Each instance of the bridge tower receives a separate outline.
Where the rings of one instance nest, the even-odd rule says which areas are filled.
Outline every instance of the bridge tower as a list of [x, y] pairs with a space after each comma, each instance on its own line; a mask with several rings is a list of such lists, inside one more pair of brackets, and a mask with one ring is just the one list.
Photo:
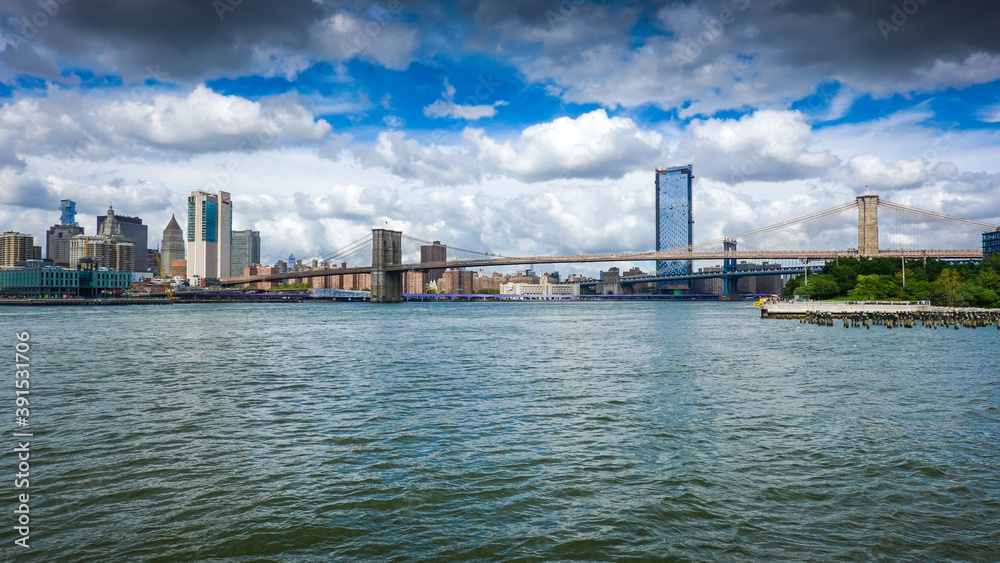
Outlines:
[[403, 286], [402, 281], [402, 271], [386, 271], [387, 267], [402, 264], [401, 247], [401, 231], [396, 231], [384, 229], [373, 229], [372, 260], [371, 303], [394, 303], [402, 301]]
[[[738, 277], [730, 276], [724, 276], [724, 287], [723, 300], [738, 300], [741, 298], [737, 288]], [[727, 258], [723, 260], [723, 273], [735, 272], [738, 268], [736, 258]], [[723, 248], [725, 252], [735, 252], [737, 249], [737, 241], [732, 239], [728, 239], [723, 241]]]
[[877, 257], [879, 254], [879, 249], [878, 240], [879, 236], [878, 229], [878, 209], [879, 195], [865, 195], [857, 197], [858, 214], [858, 254], [862, 257]]

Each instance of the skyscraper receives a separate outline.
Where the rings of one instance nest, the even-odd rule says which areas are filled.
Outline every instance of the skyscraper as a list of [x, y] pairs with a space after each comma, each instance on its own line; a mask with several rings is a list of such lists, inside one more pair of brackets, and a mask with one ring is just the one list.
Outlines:
[[[684, 166], [656, 170], [656, 250], [664, 250], [690, 248], [693, 242], [692, 182], [693, 176], [692, 164]], [[657, 275], [676, 275], [691, 274], [691, 260], [657, 260]]]
[[188, 199], [187, 262], [187, 273], [189, 277], [213, 278], [226, 277], [231, 266], [232, 225], [232, 208], [230, 194], [221, 190], [215, 195], [200, 191], [193, 191]]
[[[141, 272], [149, 271], [149, 267], [147, 255], [148, 241], [148, 226], [142, 224], [142, 218], [118, 215], [114, 215], [120, 227], [121, 234], [131, 240], [135, 246], [135, 267], [134, 271]], [[98, 232], [101, 231], [102, 225], [107, 218], [106, 216], [97, 216], [97, 223]]]
[[5, 266], [14, 266], [20, 261], [36, 259], [41, 259], [41, 251], [40, 247], [34, 245], [34, 239], [32, 235], [12, 231], [8, 231], [0, 235], [0, 265]]
[[77, 225], [75, 218], [76, 213], [75, 202], [65, 199], [61, 200], [60, 209], [61, 213], [60, 224], [50, 227], [46, 233], [46, 258], [53, 261], [53, 265], [58, 266], [69, 267], [69, 260], [70, 256], [69, 247], [71, 237], [84, 233], [84, 228]]
[[[433, 241], [432, 245], [422, 245], [420, 249], [421, 256], [419, 261], [422, 263], [446, 262], [447, 258], [447, 246], [441, 244], [440, 241]], [[426, 286], [431, 280], [435, 281], [441, 278], [445, 272], [445, 268], [439, 268], [430, 270], [423, 271], [423, 285]]]
[[245, 267], [260, 263], [260, 235], [259, 231], [247, 230], [241, 231], [232, 231], [232, 239], [231, 262], [230, 276], [242, 276]]
[[61, 214], [60, 223], [62, 225], [78, 226], [75, 220], [76, 213], [75, 202], [71, 200], [65, 199], [61, 200], [60, 207]]
[[184, 233], [177, 222], [173, 214], [171, 220], [163, 231], [163, 237], [161, 242], [160, 271], [158, 274], [162, 277], [170, 277], [172, 273], [171, 265], [173, 261], [185, 260], [185, 240]]

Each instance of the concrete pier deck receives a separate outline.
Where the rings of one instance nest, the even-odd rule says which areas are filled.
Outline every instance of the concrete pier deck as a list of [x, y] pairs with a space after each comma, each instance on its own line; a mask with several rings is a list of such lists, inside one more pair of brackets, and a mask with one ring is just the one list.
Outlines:
[[805, 317], [807, 313], [815, 313], [830, 314], [838, 318], [844, 315], [867, 314], [892, 314], [939, 311], [954, 311], [959, 309], [943, 307], [932, 307], [929, 302], [894, 302], [884, 301], [880, 302], [844, 301], [821, 301], [819, 302], [779, 302], [764, 304], [761, 308], [761, 318], [779, 318], [788, 319]]

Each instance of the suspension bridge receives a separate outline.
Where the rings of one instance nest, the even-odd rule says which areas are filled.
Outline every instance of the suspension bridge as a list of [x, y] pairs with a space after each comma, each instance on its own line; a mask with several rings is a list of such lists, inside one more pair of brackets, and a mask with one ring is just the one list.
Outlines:
[[[371, 249], [371, 264], [312, 269], [227, 278], [220, 280], [223, 286], [330, 276], [348, 276], [371, 274], [371, 302], [399, 302], [403, 293], [403, 273], [445, 269], [538, 264], [654, 261], [683, 261], [688, 265], [686, 274], [644, 276], [640, 279], [621, 278], [627, 282], [683, 280], [699, 276], [691, 271], [691, 260], [722, 260], [724, 273], [731, 279], [752, 273], [737, 272], [739, 260], [795, 260], [806, 266], [781, 269], [800, 271], [810, 263], [841, 258], [962, 259], [982, 259], [981, 237], [982, 231], [998, 229], [997, 225], [916, 208], [883, 200], [876, 195], [863, 195], [843, 205], [764, 227], [679, 248], [652, 251], [562, 255], [506, 256], [451, 247], [405, 235], [400, 231], [377, 228], [372, 233], [324, 257], [323, 262], [331, 264]], [[418, 262], [403, 262], [403, 240], [438, 246], [477, 257], [449, 259], [439, 253]], [[788, 273], [769, 269], [768, 275]]]

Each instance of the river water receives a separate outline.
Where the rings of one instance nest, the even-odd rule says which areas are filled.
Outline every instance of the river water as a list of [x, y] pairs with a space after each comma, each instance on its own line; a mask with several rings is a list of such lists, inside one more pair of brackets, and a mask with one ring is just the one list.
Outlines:
[[30, 549], [15, 546], [16, 469], [13, 376], [5, 376], [0, 403], [8, 405], [3, 473], [0, 559], [34, 561], [137, 561], [522, 560], [999, 560], [1000, 550], [1000, 330], [846, 329], [763, 319], [746, 303], [583, 303], [240, 304], [107, 307], [4, 307], [0, 312], [1, 343], [12, 373], [16, 331], [29, 331], [31, 368]]

